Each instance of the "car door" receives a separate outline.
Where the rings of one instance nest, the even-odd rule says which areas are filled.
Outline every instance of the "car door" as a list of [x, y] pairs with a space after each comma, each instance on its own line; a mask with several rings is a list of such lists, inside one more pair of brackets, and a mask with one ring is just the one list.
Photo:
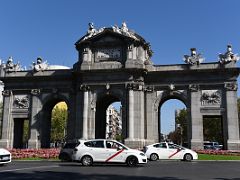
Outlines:
[[178, 146], [178, 145], [170, 143], [168, 143], [168, 159], [182, 159], [183, 154], [182, 151], [183, 149]]
[[104, 162], [106, 157], [105, 152], [106, 152], [104, 144], [104, 140], [94, 140], [86, 142], [90, 144], [88, 147], [90, 147], [86, 150], [88, 150], [88, 154], [89, 152], [93, 157], [93, 161], [98, 162]]
[[124, 147], [120, 144], [114, 141], [108, 140], [106, 140], [106, 155], [105, 153], [106, 158], [105, 162], [124, 162], [125, 160], [124, 155], [126, 154], [122, 151], [124, 151]]
[[166, 142], [163, 142], [161, 143], [156, 144], [153, 146], [157, 149], [155, 149], [159, 157], [159, 159], [168, 159], [169, 151], [168, 153], [167, 143]]

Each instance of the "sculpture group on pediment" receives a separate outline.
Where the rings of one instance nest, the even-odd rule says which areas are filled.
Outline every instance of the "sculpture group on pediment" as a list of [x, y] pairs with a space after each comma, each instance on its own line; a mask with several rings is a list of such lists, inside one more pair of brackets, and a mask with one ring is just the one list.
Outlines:
[[85, 40], [92, 37], [93, 36], [94, 36], [102, 32], [105, 28], [104, 27], [97, 30], [94, 26], [94, 25], [91, 21], [88, 25], [89, 27], [87, 31], [87, 33], [85, 37], [82, 39]]
[[120, 28], [116, 25], [115, 24], [112, 28], [114, 32], [127, 36], [137, 40], [138, 39], [135, 35], [134, 32], [130, 31], [127, 26], [126, 22], [123, 22], [122, 25], [122, 27]]

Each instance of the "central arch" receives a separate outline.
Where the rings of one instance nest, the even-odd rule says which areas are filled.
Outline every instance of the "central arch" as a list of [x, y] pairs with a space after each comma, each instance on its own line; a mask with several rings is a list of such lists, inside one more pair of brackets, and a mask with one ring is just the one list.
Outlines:
[[[125, 108], [121, 92], [123, 91], [116, 90], [113, 94], [113, 92], [103, 92], [99, 94], [98, 95], [96, 103], [95, 123], [95, 138], [106, 138], [106, 111], [107, 109], [111, 104], [116, 102], [120, 102], [122, 107], [122, 115], [123, 117], [125, 113], [124, 106]], [[122, 136], [124, 136], [125, 129], [125, 125], [124, 125], [126, 122], [122, 122]], [[123, 119], [125, 118], [122, 118], [123, 121], [124, 121]]]

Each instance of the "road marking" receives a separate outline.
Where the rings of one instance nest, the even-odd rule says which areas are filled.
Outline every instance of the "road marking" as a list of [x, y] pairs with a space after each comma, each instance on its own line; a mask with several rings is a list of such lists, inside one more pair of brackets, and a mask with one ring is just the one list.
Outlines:
[[123, 152], [124, 149], [123, 149], [119, 151], [107, 159], [105, 162], [108, 162], [109, 161], [118, 155], [122, 152]]
[[0, 171], [0, 173], [5, 172], [21, 171], [26, 170], [36, 169], [43, 168], [50, 168], [61, 167], [59, 165], [56, 165], [52, 166], [44, 166], [32, 167], [26, 168], [12, 169], [4, 170]]

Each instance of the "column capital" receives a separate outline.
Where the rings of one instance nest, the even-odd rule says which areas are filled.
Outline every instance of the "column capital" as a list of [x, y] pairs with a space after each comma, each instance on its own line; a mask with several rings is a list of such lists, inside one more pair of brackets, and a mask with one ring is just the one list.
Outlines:
[[31, 89], [31, 94], [36, 96], [40, 94], [41, 92], [41, 90], [39, 89]]
[[188, 87], [191, 92], [196, 92], [200, 90], [200, 88], [199, 84], [189, 84], [189, 87]]
[[82, 84], [82, 86], [81, 84], [79, 88], [80, 90], [81, 91], [89, 91], [90, 90], [90, 86], [86, 85], [87, 84]]
[[144, 85], [132, 83], [128, 83], [126, 86], [127, 89], [130, 90], [139, 91], [143, 91], [144, 89]]
[[228, 91], [237, 91], [238, 87], [238, 86], [236, 82], [228, 82], [224, 83], [224, 88]]
[[154, 87], [152, 86], [145, 86], [144, 89], [145, 92], [153, 92], [154, 91]]
[[10, 90], [6, 90], [2, 91], [2, 93], [3, 96], [8, 96], [12, 95], [12, 91]]

